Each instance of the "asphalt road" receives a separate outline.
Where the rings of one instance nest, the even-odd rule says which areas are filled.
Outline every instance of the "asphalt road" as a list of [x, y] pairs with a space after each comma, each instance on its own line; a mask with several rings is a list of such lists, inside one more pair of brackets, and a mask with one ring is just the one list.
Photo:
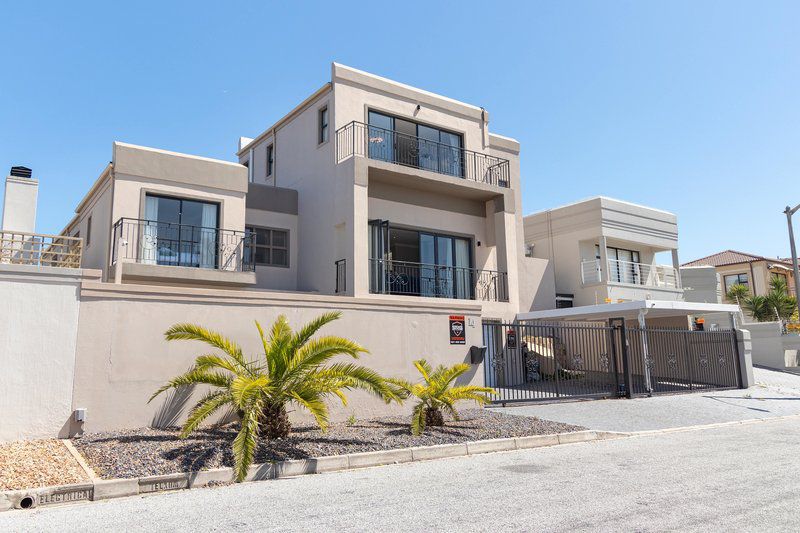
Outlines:
[[800, 422], [797, 418], [546, 448], [440, 460], [148, 496], [29, 511], [14, 511], [0, 514], [0, 531], [250, 531], [257, 530], [336, 531], [527, 530], [545, 531], [628, 530], [649, 531], [672, 530], [706, 531], [743, 530], [796, 531], [800, 528]]
[[504, 408], [492, 408], [512, 415], [533, 416], [605, 431], [633, 432], [737, 421], [758, 418], [769, 418], [800, 414], [800, 375], [759, 368], [753, 370], [757, 385], [744, 390], [709, 391], [692, 394], [676, 394], [626, 400], [615, 399], [565, 402], [559, 403], [520, 405]]

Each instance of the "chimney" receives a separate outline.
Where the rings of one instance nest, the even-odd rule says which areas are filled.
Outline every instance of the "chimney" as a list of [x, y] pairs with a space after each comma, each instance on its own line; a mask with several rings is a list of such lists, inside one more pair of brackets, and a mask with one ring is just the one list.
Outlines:
[[2, 213], [2, 224], [0, 228], [4, 231], [11, 231], [31, 233], [35, 233], [35, 223], [38, 192], [38, 181], [32, 178], [32, 169], [22, 166], [13, 166], [5, 182], [5, 190]]

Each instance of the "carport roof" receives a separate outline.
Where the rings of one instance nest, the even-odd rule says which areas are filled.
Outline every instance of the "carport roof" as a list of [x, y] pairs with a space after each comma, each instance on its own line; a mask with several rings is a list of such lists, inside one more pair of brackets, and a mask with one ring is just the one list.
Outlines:
[[723, 304], [654, 300], [637, 300], [627, 302], [603, 304], [537, 311], [517, 314], [517, 320], [548, 320], [587, 321], [606, 320], [610, 318], [619, 318], [634, 319], [638, 318], [639, 312], [645, 310], [647, 318], [658, 318], [684, 316], [711, 313], [740, 313], [739, 306], [731, 304]]

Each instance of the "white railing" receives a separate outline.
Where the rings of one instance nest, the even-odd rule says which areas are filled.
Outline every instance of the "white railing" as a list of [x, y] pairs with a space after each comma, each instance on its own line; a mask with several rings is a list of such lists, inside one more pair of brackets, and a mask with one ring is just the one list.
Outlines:
[[[656, 288], [679, 289], [681, 285], [678, 270], [671, 266], [647, 264], [618, 260], [608, 260], [607, 281], [614, 283], [622, 283]], [[581, 277], [583, 284], [599, 283], [604, 279], [600, 266], [600, 260], [586, 260], [581, 262]]]
[[581, 262], [581, 278], [583, 284], [599, 283], [602, 279], [602, 275], [600, 267], [600, 260], [594, 259], [596, 260], [585, 260]]
[[0, 263], [73, 268], [79, 268], [81, 263], [82, 245], [82, 238], [29, 233], [23, 232], [0, 231]]

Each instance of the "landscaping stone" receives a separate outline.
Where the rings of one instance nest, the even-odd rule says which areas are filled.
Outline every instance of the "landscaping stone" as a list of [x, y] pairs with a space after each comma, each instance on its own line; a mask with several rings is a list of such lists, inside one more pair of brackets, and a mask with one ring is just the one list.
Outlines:
[[49, 486], [64, 485], [86, 481], [88, 477], [82, 468], [62, 442], [56, 439], [42, 439], [44, 440], [18, 441], [0, 444], [0, 491], [27, 489]]
[[[327, 457], [349, 455], [350, 467], [369, 466], [388, 463], [384, 458], [378, 462], [363, 452], [448, 444], [455, 444], [488, 439], [520, 437], [578, 431], [585, 428], [528, 417], [512, 416], [484, 409], [465, 409], [460, 421], [447, 420], [445, 427], [428, 427], [422, 436], [411, 436], [408, 417], [386, 417], [356, 422], [332, 424], [326, 434], [313, 426], [296, 426], [288, 438], [271, 440], [261, 439], [254, 460], [256, 464], [324, 457], [328, 468], [337, 469], [343, 465]], [[195, 481], [205, 471], [233, 465], [231, 444], [236, 435], [236, 426], [201, 429], [187, 439], [177, 439], [178, 430], [148, 428], [98, 434], [89, 434], [72, 439], [73, 443], [97, 474], [103, 478], [128, 478], [170, 474], [178, 472], [198, 472]], [[410, 452], [398, 451], [393, 462], [411, 461]], [[274, 477], [275, 472], [264, 471], [258, 474], [262, 478], [268, 474]], [[288, 469], [306, 468], [292, 464]], [[319, 463], [314, 471], [324, 471]]]

